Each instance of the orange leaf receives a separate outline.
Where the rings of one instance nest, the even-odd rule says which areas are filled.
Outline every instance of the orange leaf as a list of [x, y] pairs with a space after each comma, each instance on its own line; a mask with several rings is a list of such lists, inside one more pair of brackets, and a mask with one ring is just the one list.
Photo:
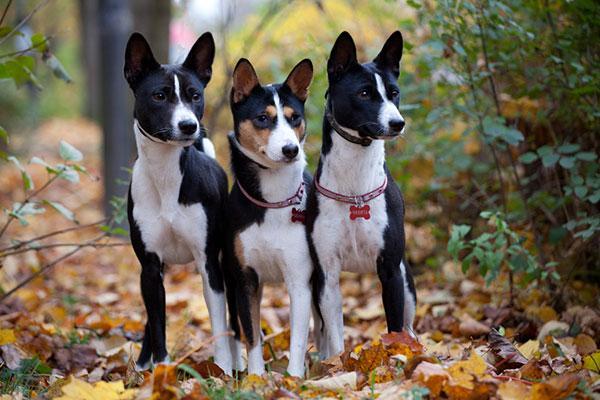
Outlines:
[[549, 399], [558, 400], [566, 398], [574, 391], [578, 384], [580, 379], [576, 374], [565, 374], [563, 375], [555, 376], [547, 381], [534, 384], [531, 391], [531, 400], [544, 400]]

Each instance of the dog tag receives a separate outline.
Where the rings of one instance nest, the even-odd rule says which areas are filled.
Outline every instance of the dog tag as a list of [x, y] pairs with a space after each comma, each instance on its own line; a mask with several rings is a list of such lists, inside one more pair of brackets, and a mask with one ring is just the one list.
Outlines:
[[350, 206], [350, 220], [354, 221], [355, 220], [359, 218], [364, 218], [365, 220], [369, 220], [370, 218], [370, 205], [366, 204], [362, 206], [353, 206], [355, 205]]
[[304, 224], [305, 224], [305, 210], [301, 210], [297, 209], [294, 207], [292, 210], [291, 220], [293, 223], [298, 222]]

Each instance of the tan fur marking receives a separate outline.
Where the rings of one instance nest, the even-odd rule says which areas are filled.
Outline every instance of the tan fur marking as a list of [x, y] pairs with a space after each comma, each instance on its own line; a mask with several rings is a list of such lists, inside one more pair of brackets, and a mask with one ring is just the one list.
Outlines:
[[270, 105], [266, 107], [265, 112], [271, 119], [274, 119], [277, 115], [277, 111], [275, 106]]
[[251, 120], [245, 120], [239, 124], [239, 141], [242, 146], [248, 150], [257, 154], [264, 154], [269, 138], [271, 131], [268, 129], [256, 129]]
[[234, 238], [234, 253], [237, 259], [239, 264], [242, 268], [246, 266], [245, 262], [243, 244], [240, 238], [239, 234], [236, 234]]
[[305, 131], [305, 121], [303, 120], [300, 124], [299, 126], [293, 128], [294, 131], [299, 141], [302, 141], [303, 137], [304, 139]]
[[291, 118], [292, 114], [294, 113], [294, 109], [293, 108], [288, 106], [284, 106], [283, 108], [283, 112], [286, 118]]

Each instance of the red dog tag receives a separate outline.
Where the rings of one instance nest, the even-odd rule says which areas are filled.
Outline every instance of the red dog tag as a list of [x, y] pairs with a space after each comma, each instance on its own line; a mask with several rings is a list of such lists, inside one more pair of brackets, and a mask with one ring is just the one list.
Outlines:
[[353, 206], [355, 205], [350, 206], [350, 220], [355, 220], [359, 218], [364, 218], [365, 220], [369, 220], [370, 218], [370, 205], [366, 204], [362, 206]]
[[294, 223], [297, 222], [304, 224], [305, 222], [305, 211], [294, 208], [292, 208], [291, 221], [292, 222]]

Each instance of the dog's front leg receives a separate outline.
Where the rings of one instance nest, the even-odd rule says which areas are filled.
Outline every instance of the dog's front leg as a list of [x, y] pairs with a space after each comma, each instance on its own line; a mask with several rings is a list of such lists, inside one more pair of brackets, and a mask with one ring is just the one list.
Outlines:
[[231, 375], [232, 369], [232, 357], [229, 342], [229, 337], [227, 336], [228, 328], [226, 317], [226, 310], [225, 295], [222, 276], [217, 257], [211, 257], [206, 263], [202, 261], [202, 256], [198, 255], [196, 259], [197, 267], [203, 278], [203, 294], [209, 312], [209, 316], [211, 324], [212, 335], [216, 337], [214, 346], [215, 350], [214, 358], [216, 363], [227, 375]]
[[340, 353], [344, 350], [343, 323], [343, 318], [342, 301], [339, 282], [340, 267], [334, 267], [325, 270], [324, 278], [324, 282], [319, 300], [319, 307], [323, 316], [323, 320], [325, 328], [324, 333], [327, 344], [327, 353], [323, 354], [325, 359]]
[[383, 255], [377, 259], [377, 271], [382, 287], [382, 296], [388, 329], [388, 332], [401, 332], [404, 326], [404, 313], [405, 297], [404, 278], [400, 267], [401, 259], [395, 256], [387, 254], [384, 250]]
[[168, 354], [166, 348], [166, 323], [165, 300], [165, 292], [163, 284], [163, 275], [164, 265], [156, 254], [144, 252], [143, 256], [139, 258], [142, 265], [141, 280], [141, 290], [147, 314], [147, 321], [143, 346], [137, 364], [138, 368], [143, 369], [148, 367], [149, 357], [149, 353], [148, 349], [150, 349], [152, 354], [152, 360], [155, 364], [166, 361]]
[[311, 293], [308, 276], [303, 280], [298, 279], [291, 274], [286, 274], [289, 279], [286, 280], [286, 284], [290, 298], [290, 325], [291, 329], [290, 352], [290, 359], [288, 367], [288, 373], [294, 376], [302, 377], [304, 373], [305, 356], [307, 348], [309, 325], [311, 306]]

